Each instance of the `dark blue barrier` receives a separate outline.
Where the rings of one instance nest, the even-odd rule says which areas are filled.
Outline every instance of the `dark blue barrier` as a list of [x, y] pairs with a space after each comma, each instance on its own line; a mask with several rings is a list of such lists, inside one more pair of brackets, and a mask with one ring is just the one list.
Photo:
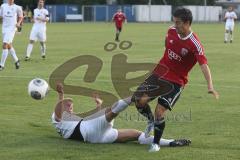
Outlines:
[[128, 22], [132, 22], [136, 21], [135, 14], [135, 7], [134, 7], [130, 5], [126, 6], [123, 6], [123, 11], [125, 14], [127, 18]]
[[64, 22], [65, 20], [66, 13], [67, 14], [79, 14], [81, 9], [78, 5], [46, 5], [46, 8], [49, 12], [52, 22]]
[[96, 7], [95, 16], [95, 20], [98, 21], [106, 21], [107, 19], [107, 6], [105, 5], [96, 5], [98, 6], [94, 6]]
[[66, 6], [64, 5], [57, 5], [56, 8], [56, 16], [57, 14], [56, 20], [57, 22], [61, 22], [65, 21], [66, 10]]
[[51, 17], [52, 22], [64, 22], [66, 14], [83, 14], [84, 20], [87, 21], [111, 21], [112, 18], [114, 14], [120, 7], [122, 10], [126, 15], [129, 22], [133, 22], [136, 21], [135, 14], [135, 9], [133, 6], [129, 5], [117, 6], [119, 5], [98, 5], [86, 6], [84, 9], [84, 13], [82, 13], [81, 7], [77, 5], [46, 5], [46, 7], [49, 11], [49, 13]]

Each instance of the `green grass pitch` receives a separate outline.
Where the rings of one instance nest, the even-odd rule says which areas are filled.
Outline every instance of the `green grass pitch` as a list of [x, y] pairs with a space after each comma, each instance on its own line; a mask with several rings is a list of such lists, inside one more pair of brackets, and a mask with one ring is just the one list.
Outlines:
[[[240, 102], [239, 98], [240, 92], [240, 76], [239, 72], [240, 64], [240, 37], [239, 24], [237, 24], [234, 33], [234, 42], [230, 44], [223, 44], [224, 24], [193, 24], [192, 28], [199, 36], [205, 48], [212, 74], [215, 88], [220, 94], [220, 98], [217, 102], [212, 96], [207, 94], [207, 88], [206, 83], [198, 65], [195, 66], [190, 75], [190, 82], [185, 88], [173, 111], [167, 115], [168, 119], [164, 134], [164, 138], [189, 138], [193, 141], [189, 147], [177, 148], [162, 147], [159, 153], [147, 153], [148, 146], [132, 142], [124, 144], [88, 144], [61, 139], [51, 125], [50, 117], [57, 99], [56, 93], [52, 90], [44, 100], [38, 101], [31, 99], [27, 93], [27, 85], [30, 80], [36, 77], [41, 77], [47, 80], [54, 69], [68, 60], [79, 55], [93, 55], [103, 60], [103, 67], [94, 83], [83, 83], [82, 79], [85, 67], [81, 67], [73, 71], [66, 79], [66, 83], [78, 86], [83, 85], [109, 92], [117, 96], [112, 84], [110, 76], [110, 71], [112, 56], [121, 53], [127, 54], [129, 63], [137, 63], [146, 62], [157, 63], [163, 54], [165, 34], [170, 24], [163, 24], [159, 23], [153, 24], [130, 23], [125, 25], [120, 39], [133, 41], [133, 48], [123, 51], [118, 48], [111, 52], [106, 52], [103, 48], [106, 43], [114, 40], [114, 26], [103, 23], [56, 23], [48, 25], [47, 60], [41, 60], [39, 44], [35, 44], [30, 63], [23, 61], [30, 31], [31, 25], [26, 23], [23, 28], [23, 34], [15, 36], [14, 45], [17, 54], [22, 61], [20, 70], [15, 70], [11, 56], [8, 57], [5, 70], [0, 73], [0, 160], [55, 160], [112, 159], [129, 159], [133, 160], [148, 159], [158, 159], [201, 160], [240, 159], [240, 140], [239, 136], [240, 130], [239, 124], [240, 120]], [[138, 120], [136, 114], [136, 109], [132, 106], [122, 113], [122, 116], [116, 119], [115, 128], [135, 128], [141, 130], [145, 129], [146, 121]], [[86, 111], [93, 108], [94, 104], [90, 98], [82, 96], [66, 95], [74, 98], [76, 111]], [[156, 101], [151, 103], [153, 111]], [[144, 74], [139, 72], [132, 75]]]

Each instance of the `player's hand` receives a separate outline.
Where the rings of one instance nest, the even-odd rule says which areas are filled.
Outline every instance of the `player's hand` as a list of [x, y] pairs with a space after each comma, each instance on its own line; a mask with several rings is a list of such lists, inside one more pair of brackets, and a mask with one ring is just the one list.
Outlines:
[[17, 23], [16, 26], [17, 28], [21, 28], [21, 24], [19, 23]]
[[22, 27], [21, 24], [17, 24], [16, 26], [17, 28], [17, 32], [21, 32], [22, 31]]
[[99, 111], [101, 108], [101, 106], [103, 102], [103, 100], [99, 98], [99, 94], [97, 93], [93, 93], [93, 97], [95, 102], [96, 102], [96, 107]]
[[43, 19], [38, 17], [36, 17], [36, 20], [41, 21], [43, 21]]
[[64, 93], [63, 88], [63, 87], [62, 83], [57, 83], [56, 89], [59, 94], [63, 94]]
[[213, 89], [208, 89], [208, 93], [213, 95], [216, 99], [219, 99], [219, 95], [217, 91]]

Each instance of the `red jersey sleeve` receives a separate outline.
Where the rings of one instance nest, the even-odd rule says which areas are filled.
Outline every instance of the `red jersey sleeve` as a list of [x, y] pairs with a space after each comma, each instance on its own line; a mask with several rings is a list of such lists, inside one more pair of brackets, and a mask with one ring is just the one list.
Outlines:
[[194, 35], [191, 37], [192, 43], [193, 41], [193, 45], [194, 47], [193, 52], [197, 60], [197, 61], [200, 65], [209, 63], [207, 61], [206, 55], [205, 57], [204, 49], [201, 43], [196, 35]]
[[207, 60], [206, 56], [204, 54], [202, 55], [195, 54], [197, 60], [199, 64], [200, 65], [209, 63], [207, 61]]

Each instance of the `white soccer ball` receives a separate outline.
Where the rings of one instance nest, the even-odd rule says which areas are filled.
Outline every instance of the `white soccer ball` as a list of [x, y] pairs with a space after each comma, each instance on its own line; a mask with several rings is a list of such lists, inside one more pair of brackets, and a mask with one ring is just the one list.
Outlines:
[[44, 80], [40, 78], [36, 78], [32, 80], [31, 80], [28, 85], [28, 94], [33, 98], [37, 100], [41, 100], [42, 99], [47, 95], [49, 90], [49, 86], [47, 82]]

